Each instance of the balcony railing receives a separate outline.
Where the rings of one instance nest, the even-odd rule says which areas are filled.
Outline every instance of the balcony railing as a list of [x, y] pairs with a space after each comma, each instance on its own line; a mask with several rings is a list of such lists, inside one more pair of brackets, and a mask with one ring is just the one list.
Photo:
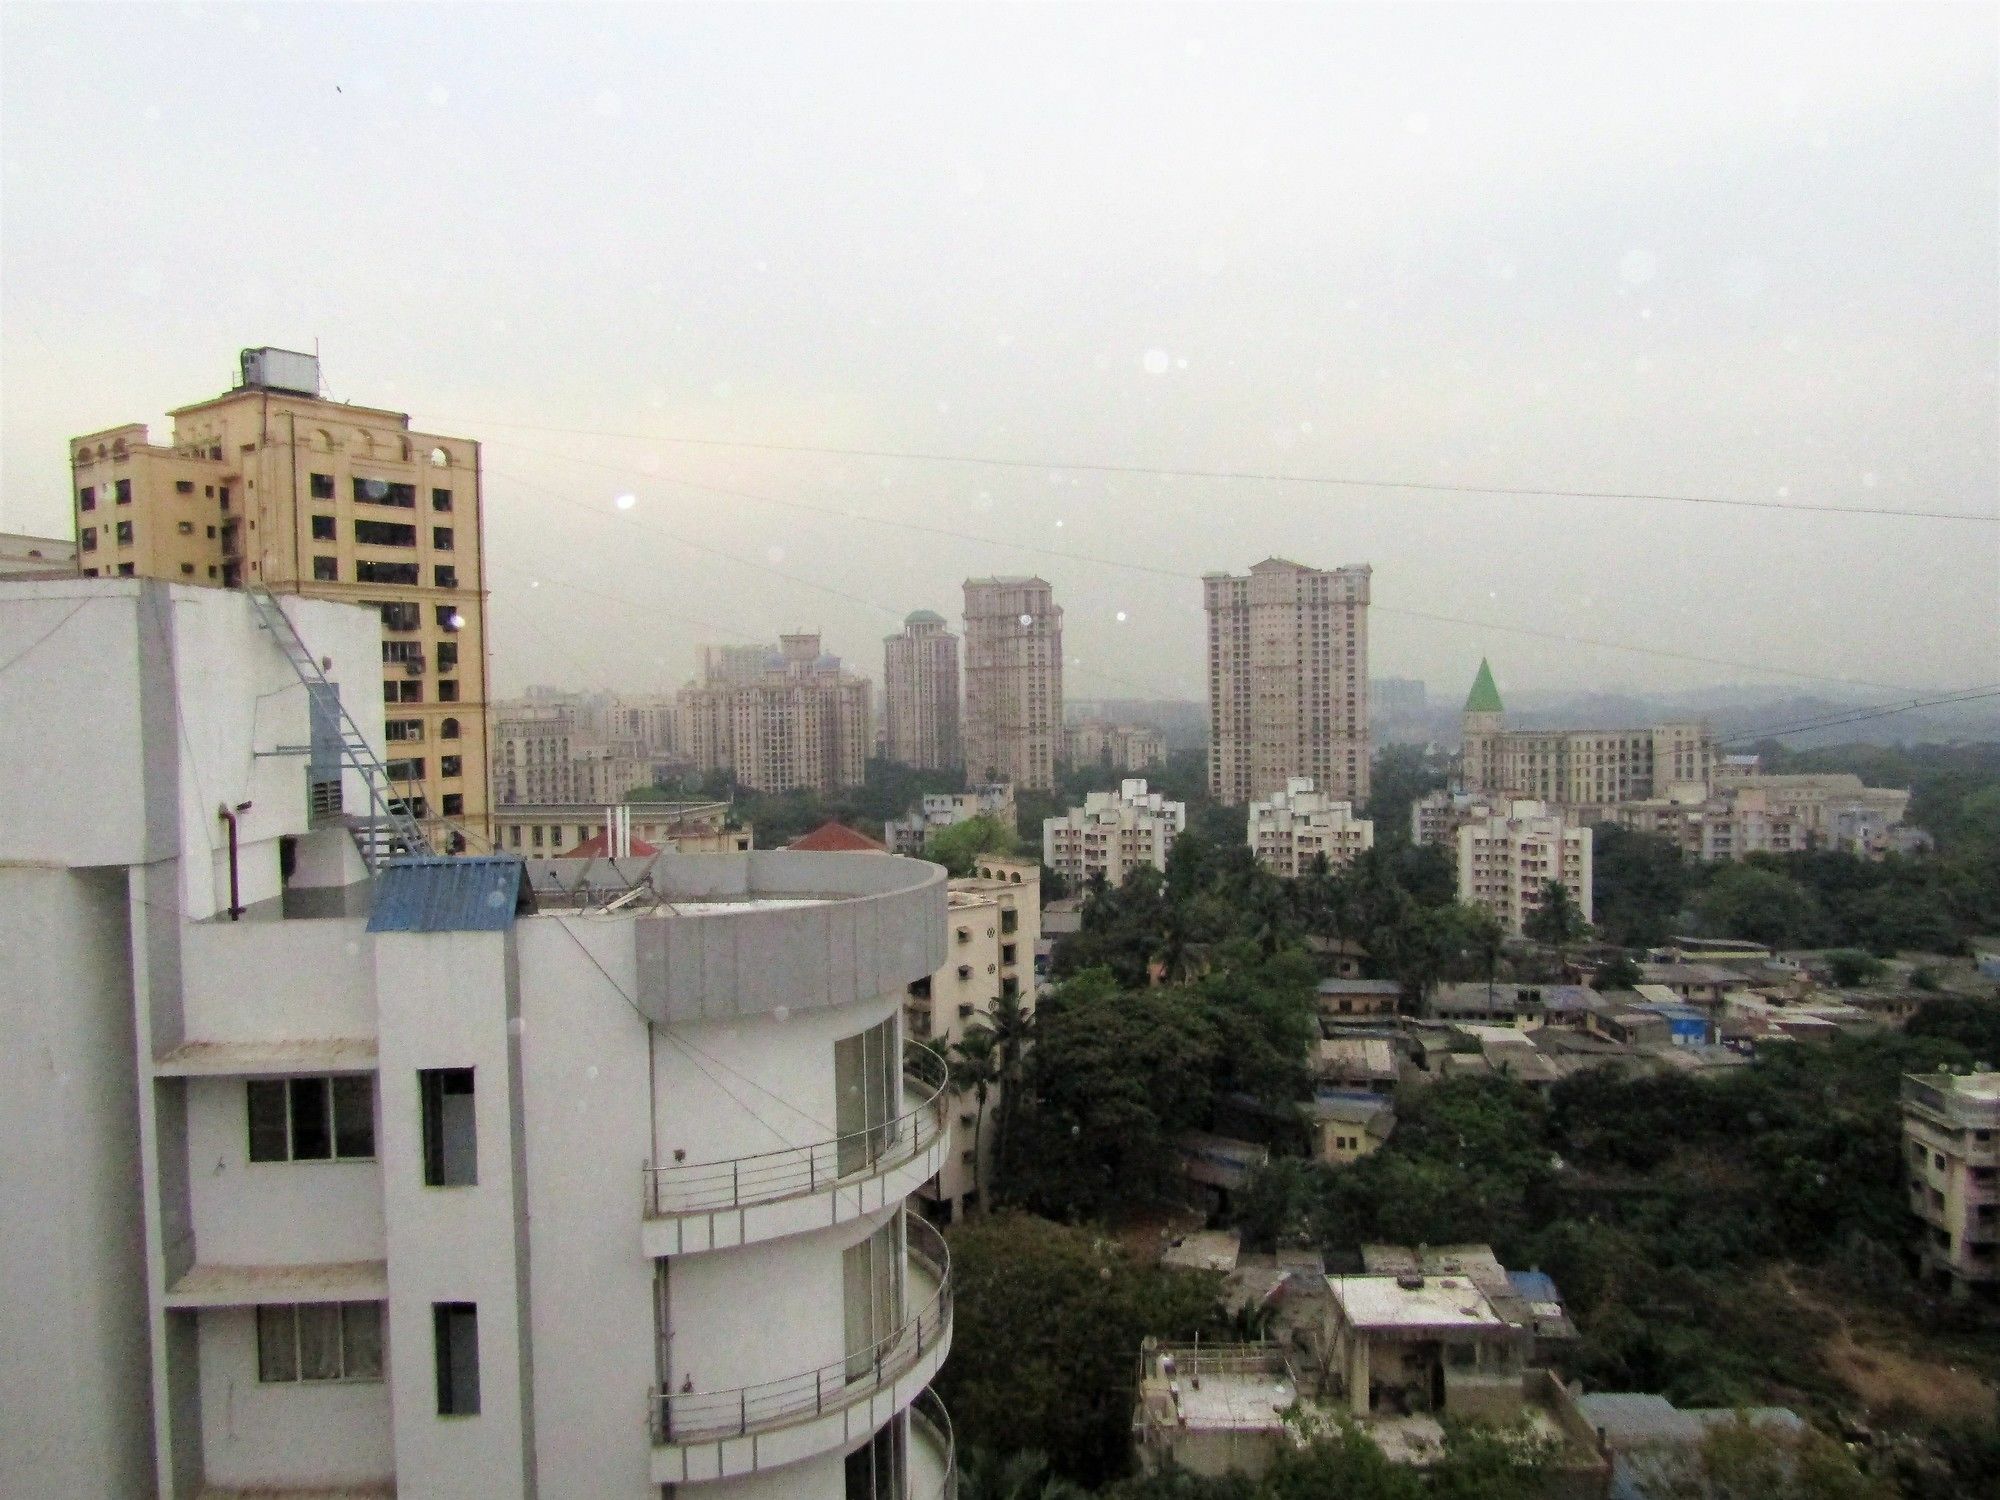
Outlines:
[[911, 1465], [911, 1500], [957, 1500], [957, 1477], [954, 1433], [947, 1409], [934, 1390], [927, 1387], [909, 1408], [911, 1423], [925, 1434], [942, 1456], [943, 1472], [941, 1484], [936, 1489], [920, 1490], [915, 1487], [915, 1465]]
[[904, 1051], [904, 1085], [919, 1101], [892, 1120], [820, 1142], [719, 1161], [646, 1167], [644, 1207], [649, 1217], [659, 1218], [723, 1211], [822, 1191], [844, 1182], [881, 1175], [921, 1155], [945, 1128], [940, 1100], [950, 1075], [943, 1057], [930, 1047], [909, 1043]]
[[713, 1392], [653, 1390], [649, 1398], [649, 1423], [655, 1445], [716, 1441], [792, 1425], [842, 1410], [893, 1385], [950, 1334], [952, 1310], [948, 1252], [942, 1236], [918, 1216], [906, 1215], [909, 1267], [923, 1271], [932, 1284], [929, 1294], [898, 1328], [877, 1342], [809, 1371], [753, 1385]]

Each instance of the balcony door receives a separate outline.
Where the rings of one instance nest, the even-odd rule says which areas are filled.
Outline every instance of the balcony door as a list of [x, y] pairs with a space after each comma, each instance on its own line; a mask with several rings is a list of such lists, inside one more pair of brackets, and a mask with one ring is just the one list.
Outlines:
[[878, 1365], [890, 1364], [894, 1351], [889, 1342], [903, 1322], [905, 1247], [904, 1212], [900, 1209], [871, 1236], [843, 1252], [843, 1288], [847, 1378], [850, 1382], [872, 1376]]
[[894, 1139], [896, 1117], [900, 1108], [900, 1049], [895, 1016], [874, 1027], [834, 1043], [837, 1149], [836, 1171], [843, 1177], [866, 1168], [886, 1151]]

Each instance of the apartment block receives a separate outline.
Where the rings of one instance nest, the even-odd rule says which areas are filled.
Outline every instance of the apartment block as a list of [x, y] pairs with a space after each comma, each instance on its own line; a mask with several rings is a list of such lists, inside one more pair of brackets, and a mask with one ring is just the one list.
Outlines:
[[1491, 817], [1498, 804], [1497, 799], [1441, 789], [1414, 800], [1411, 809], [1411, 833], [1413, 842], [1420, 846], [1450, 846], [1454, 844], [1456, 831], [1462, 824]]
[[1144, 778], [1124, 779], [1118, 791], [1088, 793], [1084, 805], [1059, 818], [1045, 820], [1043, 834], [1043, 862], [1073, 884], [1082, 885], [1100, 878], [1113, 887], [1121, 885], [1128, 874], [1144, 865], [1163, 871], [1174, 842], [1186, 825], [1186, 805], [1149, 790]]
[[1540, 800], [1569, 807], [1612, 804], [1666, 796], [1675, 787], [1707, 789], [1717, 757], [1715, 736], [1699, 721], [1672, 721], [1649, 728], [1612, 730], [1509, 730], [1504, 727], [1504, 709], [1488, 662], [1483, 659], [1463, 712], [1460, 789], [1473, 795]]
[[79, 573], [77, 543], [71, 540], [12, 533], [0, 533], [0, 577], [33, 578], [75, 576]]
[[704, 659], [708, 679], [683, 689], [678, 700], [684, 751], [700, 771], [726, 770], [739, 785], [763, 791], [825, 790], [862, 784], [873, 741], [871, 684], [844, 670], [839, 657], [824, 652], [817, 632], [783, 635], [776, 650], [764, 650], [761, 673], [750, 677], [741, 648], [706, 648]]
[[[905, 1034], [949, 1057], [971, 1027], [994, 1028], [995, 1010], [1004, 1002], [1017, 1003], [1022, 1017], [1032, 1018], [1036, 999], [1035, 950], [1040, 938], [1040, 868], [1036, 860], [993, 856], [980, 860], [974, 876], [950, 880], [945, 960], [931, 976], [910, 984], [904, 1004]], [[988, 1084], [983, 1102], [976, 1089], [956, 1090], [947, 1096], [950, 1137], [938, 1175], [918, 1189], [924, 1211], [935, 1223], [949, 1224], [978, 1208], [991, 1185], [1004, 1088], [997, 1078]]]
[[930, 610], [917, 610], [906, 617], [903, 633], [885, 638], [884, 704], [886, 758], [895, 763], [922, 769], [946, 769], [963, 764], [959, 706], [959, 641], [948, 629], [944, 617]]
[[1458, 899], [1489, 910], [1511, 934], [1521, 935], [1527, 917], [1540, 908], [1546, 886], [1553, 881], [1564, 885], [1586, 923], [1592, 919], [1592, 837], [1590, 827], [1569, 821], [1562, 812], [1540, 802], [1517, 800], [1484, 819], [1463, 824], [1456, 831]]
[[1968, 1074], [1938, 1073], [1905, 1075], [1901, 1091], [1903, 1130], [1910, 1209], [1922, 1225], [1921, 1261], [1925, 1271], [1958, 1292], [1990, 1292], [2000, 1284], [2000, 1074], [1982, 1069]]
[[754, 829], [732, 819], [732, 805], [725, 801], [685, 803], [616, 801], [608, 802], [499, 804], [493, 810], [496, 842], [504, 851], [534, 858], [574, 857], [605, 854], [613, 823], [620, 821], [638, 854], [744, 852], [754, 847]]
[[918, 805], [901, 820], [888, 820], [884, 826], [884, 841], [892, 852], [920, 857], [931, 834], [979, 816], [993, 818], [1010, 832], [1018, 832], [1014, 788], [1006, 782], [974, 787], [963, 793], [925, 794]]
[[1253, 566], [1245, 577], [1213, 572], [1203, 579], [1208, 628], [1211, 795], [1232, 806], [1281, 792], [1293, 777], [1309, 777], [1328, 795], [1359, 805], [1369, 795], [1370, 751], [1367, 614], [1372, 570], [1365, 566], [1318, 570], [1273, 557]]
[[1114, 723], [1106, 720], [1084, 720], [1065, 727], [1063, 760], [1073, 769], [1094, 768], [1114, 770], [1128, 774], [1139, 773], [1165, 765], [1166, 759], [1165, 737], [1156, 729], [1146, 726]]
[[480, 452], [476, 441], [415, 432], [406, 414], [322, 399], [316, 357], [268, 348], [242, 351], [240, 385], [220, 396], [173, 410], [171, 442], [154, 446], [141, 422], [70, 440], [79, 565], [84, 576], [137, 576], [198, 585], [257, 589], [365, 605], [378, 612], [381, 635], [378, 690], [388, 708], [389, 744], [399, 793], [434, 849], [488, 849], [488, 680]]
[[[944, 876], [915, 860], [770, 851], [656, 859], [599, 887], [588, 863], [485, 856], [364, 862], [346, 826], [316, 816], [308, 679], [273, 639], [250, 595], [132, 578], [1, 584], [0, 845], [0, 1016], [14, 1040], [0, 1118], [14, 1148], [0, 1167], [0, 1248], [13, 1272], [0, 1335], [22, 1357], [0, 1362], [0, 1493], [25, 1496], [630, 1497], [945, 1500], [954, 1484], [949, 1430], [927, 1389], [952, 1343], [947, 1251], [907, 1200], [944, 1164], [943, 1060], [901, 1038], [906, 987], [946, 961]], [[284, 599], [282, 609], [332, 681], [379, 681], [379, 617], [322, 600]], [[359, 733], [380, 745], [384, 711], [371, 692], [354, 695]]]
[[990, 577], [966, 580], [964, 587], [964, 757], [967, 774], [977, 781], [1006, 781], [1028, 790], [1051, 790], [1055, 784], [1055, 767], [1062, 750], [1063, 708], [1062, 614], [1045, 579], [1029, 577]]
[[1331, 869], [1343, 868], [1373, 845], [1373, 821], [1355, 817], [1353, 805], [1318, 792], [1311, 777], [1294, 777], [1277, 794], [1250, 803], [1247, 825], [1247, 842], [1260, 863], [1281, 877], [1292, 878], [1309, 871], [1321, 857]]

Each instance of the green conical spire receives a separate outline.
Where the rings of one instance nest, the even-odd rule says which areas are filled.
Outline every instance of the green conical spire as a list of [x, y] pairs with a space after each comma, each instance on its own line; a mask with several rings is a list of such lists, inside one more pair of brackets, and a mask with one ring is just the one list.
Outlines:
[[1503, 711], [1502, 703], [1487, 660], [1482, 658], [1480, 668], [1465, 705], [1465, 712], [1485, 712], [1498, 713]]

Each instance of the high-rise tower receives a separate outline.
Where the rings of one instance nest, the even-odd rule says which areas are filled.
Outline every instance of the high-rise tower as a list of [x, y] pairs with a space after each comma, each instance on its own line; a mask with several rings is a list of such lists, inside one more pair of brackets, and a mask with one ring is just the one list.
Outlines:
[[1008, 781], [1025, 789], [1052, 790], [1063, 730], [1061, 609], [1053, 603], [1051, 585], [1041, 578], [993, 577], [965, 581], [965, 767], [972, 781]]

